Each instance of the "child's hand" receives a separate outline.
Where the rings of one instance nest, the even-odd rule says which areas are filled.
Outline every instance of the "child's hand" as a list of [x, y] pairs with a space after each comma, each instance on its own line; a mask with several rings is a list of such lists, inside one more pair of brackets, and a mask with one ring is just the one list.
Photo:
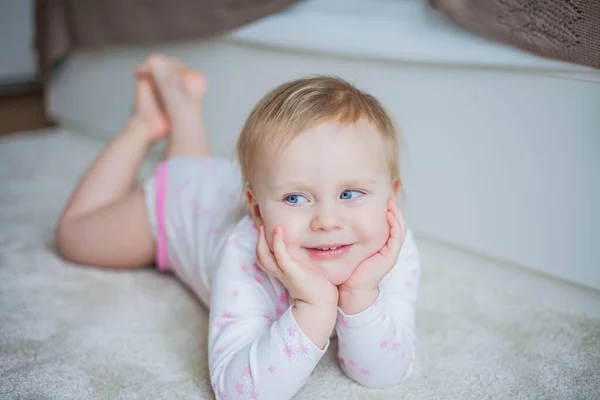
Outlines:
[[339, 286], [340, 308], [348, 314], [355, 314], [369, 307], [377, 297], [378, 293], [378, 286], [381, 280], [392, 270], [396, 263], [400, 253], [406, 234], [406, 225], [403, 217], [393, 200], [389, 199], [387, 204], [388, 212], [386, 216], [390, 229], [390, 234], [386, 243], [379, 251], [362, 262], [355, 270], [348, 280]]
[[274, 276], [287, 288], [292, 298], [297, 301], [303, 302], [310, 305], [337, 308], [338, 298], [338, 292], [337, 287], [316, 271], [309, 267], [301, 264], [292, 259], [287, 250], [283, 238], [283, 230], [279, 227], [275, 227], [273, 235], [273, 244], [274, 252], [271, 252], [265, 237], [264, 227], [260, 225], [259, 232], [259, 237], [257, 247], [257, 256], [258, 262], [262, 269]]

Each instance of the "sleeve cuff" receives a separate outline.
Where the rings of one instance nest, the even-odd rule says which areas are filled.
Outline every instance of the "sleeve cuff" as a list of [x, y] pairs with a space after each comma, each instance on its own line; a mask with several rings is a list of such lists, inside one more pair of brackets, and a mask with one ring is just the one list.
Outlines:
[[292, 311], [292, 306], [290, 306], [284, 314], [282, 314], [278, 321], [279, 323], [279, 333], [284, 339], [285, 347], [283, 351], [289, 355], [292, 354], [296, 354], [312, 360], [317, 361], [326, 353], [330, 343], [329, 338], [323, 349], [321, 349], [314, 344], [305, 334], [294, 319]]
[[370, 307], [357, 314], [350, 315], [346, 314], [338, 307], [338, 312], [337, 323], [342, 326], [349, 327], [360, 326], [365, 325], [379, 318], [383, 318], [385, 309], [383, 302], [382, 292], [380, 289], [378, 296]]

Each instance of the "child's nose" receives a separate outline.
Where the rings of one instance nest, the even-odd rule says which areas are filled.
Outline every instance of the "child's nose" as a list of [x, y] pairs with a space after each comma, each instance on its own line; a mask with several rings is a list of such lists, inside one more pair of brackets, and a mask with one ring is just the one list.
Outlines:
[[316, 208], [316, 211], [311, 220], [310, 227], [312, 230], [319, 231], [327, 231], [332, 230], [339, 229], [343, 226], [342, 220], [337, 212], [336, 213], [335, 207], [329, 206], [321, 206]]

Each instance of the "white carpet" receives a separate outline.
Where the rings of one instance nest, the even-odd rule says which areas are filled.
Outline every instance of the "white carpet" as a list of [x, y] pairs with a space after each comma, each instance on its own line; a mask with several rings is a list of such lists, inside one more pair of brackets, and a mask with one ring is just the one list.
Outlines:
[[[74, 183], [101, 145], [95, 141], [59, 130], [0, 138], [0, 399], [188, 399], [211, 398], [206, 361], [207, 311], [172, 277], [153, 271], [108, 271], [71, 265], [58, 258], [51, 244], [53, 224]], [[421, 240], [423, 259], [423, 281], [418, 309], [419, 363], [411, 377], [400, 386], [384, 390], [368, 390], [346, 378], [335, 363], [335, 341], [297, 399], [600, 399], [600, 310], [600, 295], [518, 271], [486, 266], [486, 262], [447, 257], [436, 246]]]

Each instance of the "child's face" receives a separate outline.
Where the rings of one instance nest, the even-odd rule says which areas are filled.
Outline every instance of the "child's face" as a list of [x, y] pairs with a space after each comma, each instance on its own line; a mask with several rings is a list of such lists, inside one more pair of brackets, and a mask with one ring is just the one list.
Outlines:
[[[273, 154], [261, 165], [248, 197], [253, 216], [257, 222], [264, 224], [268, 243], [272, 247], [273, 226], [283, 226], [287, 250], [294, 259], [319, 271], [334, 284], [338, 285], [346, 281], [361, 262], [379, 250], [387, 241], [389, 234], [389, 226], [386, 220], [387, 200], [396, 196], [399, 181], [392, 182], [381, 137], [372, 125], [362, 121], [357, 124], [343, 127], [333, 122], [324, 123], [300, 134], [278, 154]], [[337, 250], [319, 250], [337, 245]]]

